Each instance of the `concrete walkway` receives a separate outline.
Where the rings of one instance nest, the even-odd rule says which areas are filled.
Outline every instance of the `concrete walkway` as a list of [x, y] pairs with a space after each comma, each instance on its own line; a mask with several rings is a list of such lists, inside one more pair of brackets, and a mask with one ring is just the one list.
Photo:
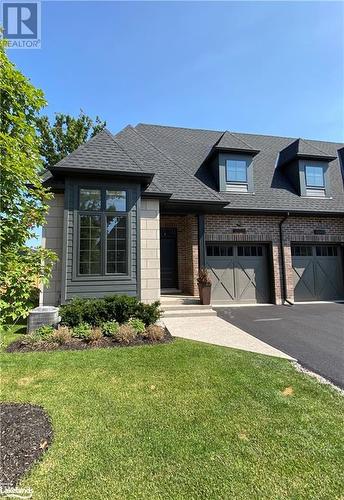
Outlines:
[[218, 317], [168, 317], [161, 319], [172, 336], [208, 343], [267, 355], [293, 360], [294, 358], [254, 337], [237, 327]]

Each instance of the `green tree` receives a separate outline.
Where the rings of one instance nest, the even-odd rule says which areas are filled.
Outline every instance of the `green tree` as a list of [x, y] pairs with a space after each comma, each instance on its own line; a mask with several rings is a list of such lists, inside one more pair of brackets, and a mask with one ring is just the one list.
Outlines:
[[48, 116], [40, 116], [36, 121], [38, 132], [41, 138], [40, 153], [43, 159], [45, 167], [52, 166], [66, 156], [71, 153], [81, 145], [99, 132], [106, 126], [106, 122], [103, 121], [97, 116], [94, 121], [81, 110], [79, 116], [75, 118], [67, 114], [57, 113], [56, 112], [54, 122], [50, 123]]
[[0, 213], [1, 221], [0, 244], [1, 253], [0, 266], [0, 294], [1, 322], [15, 321], [19, 318], [27, 315], [31, 306], [30, 299], [38, 281], [47, 283], [51, 274], [53, 263], [56, 258], [54, 252], [40, 248], [34, 249], [28, 248], [25, 243], [30, 238], [34, 236], [35, 227], [43, 225], [48, 207], [48, 200], [53, 196], [42, 185], [39, 173], [41, 166], [39, 147], [39, 138], [36, 132], [36, 119], [39, 112], [46, 102], [42, 91], [35, 88], [7, 57], [5, 49], [7, 43], [0, 39], [0, 150], [2, 167], [1, 172], [1, 202]]

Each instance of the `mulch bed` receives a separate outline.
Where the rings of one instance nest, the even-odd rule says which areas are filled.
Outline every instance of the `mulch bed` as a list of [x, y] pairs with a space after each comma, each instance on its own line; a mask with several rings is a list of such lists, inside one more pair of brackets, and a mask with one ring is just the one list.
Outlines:
[[18, 403], [0, 403], [1, 432], [0, 451], [1, 457], [0, 484], [2, 488], [8, 488], [16, 486], [19, 480], [44, 453], [48, 448], [52, 441], [53, 433], [51, 423], [49, 418], [45, 411], [40, 407], [35, 405]]
[[165, 330], [165, 335], [163, 339], [158, 341], [154, 341], [138, 338], [134, 341], [127, 344], [117, 342], [109, 337], [105, 337], [97, 341], [92, 342], [88, 342], [84, 340], [75, 338], [70, 341], [63, 344], [48, 342], [41, 342], [33, 344], [28, 342], [25, 338], [23, 338], [12, 343], [7, 347], [6, 352], [33, 352], [67, 350], [81, 350], [99, 348], [116, 348], [161, 344], [170, 342], [174, 339], [166, 328]]

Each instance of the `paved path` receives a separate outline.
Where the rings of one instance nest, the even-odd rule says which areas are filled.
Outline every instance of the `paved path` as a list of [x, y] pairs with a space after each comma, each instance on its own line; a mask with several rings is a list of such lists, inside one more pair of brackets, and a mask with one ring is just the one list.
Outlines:
[[323, 376], [344, 389], [344, 304], [336, 303], [317, 303], [315, 304], [296, 304], [291, 307], [284, 306], [254, 307], [229, 307], [217, 309], [219, 316], [228, 321], [230, 325], [234, 325], [248, 332], [258, 339], [271, 345], [296, 358], [305, 367]]
[[254, 337], [237, 327], [218, 317], [185, 317], [181, 318], [163, 318], [163, 321], [173, 337], [177, 337], [238, 349], [287, 359], [293, 359], [293, 358], [279, 350]]

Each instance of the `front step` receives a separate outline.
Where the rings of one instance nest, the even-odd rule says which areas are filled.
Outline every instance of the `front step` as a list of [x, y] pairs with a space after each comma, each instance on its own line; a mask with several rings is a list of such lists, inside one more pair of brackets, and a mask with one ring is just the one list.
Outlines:
[[182, 304], [175, 302], [177, 303], [169, 303], [171, 304], [163, 303], [161, 305], [161, 309], [165, 311], [180, 310], [189, 310], [200, 309], [204, 310], [208, 309], [210, 310], [212, 309], [210, 305], [202, 305], [198, 302], [197, 304]]
[[162, 318], [193, 317], [213, 317], [218, 315], [211, 307], [207, 306], [178, 306], [180, 307], [166, 308], [162, 307], [163, 311]]
[[200, 302], [199, 297], [194, 296], [190, 296], [179, 294], [171, 294], [169, 295], [162, 295], [161, 300], [161, 308], [163, 312], [162, 316], [163, 318], [192, 317], [210, 317], [217, 316], [216, 310], [215, 312], [210, 305], [201, 305]]
[[202, 309], [191, 309], [193, 310], [187, 309], [186, 311], [183, 309], [179, 309], [177, 310], [171, 311], [167, 311], [163, 312], [162, 317], [163, 318], [193, 318], [200, 317], [205, 318], [203, 317], [217, 316], [217, 312], [212, 309], [208, 309], [205, 311]]

